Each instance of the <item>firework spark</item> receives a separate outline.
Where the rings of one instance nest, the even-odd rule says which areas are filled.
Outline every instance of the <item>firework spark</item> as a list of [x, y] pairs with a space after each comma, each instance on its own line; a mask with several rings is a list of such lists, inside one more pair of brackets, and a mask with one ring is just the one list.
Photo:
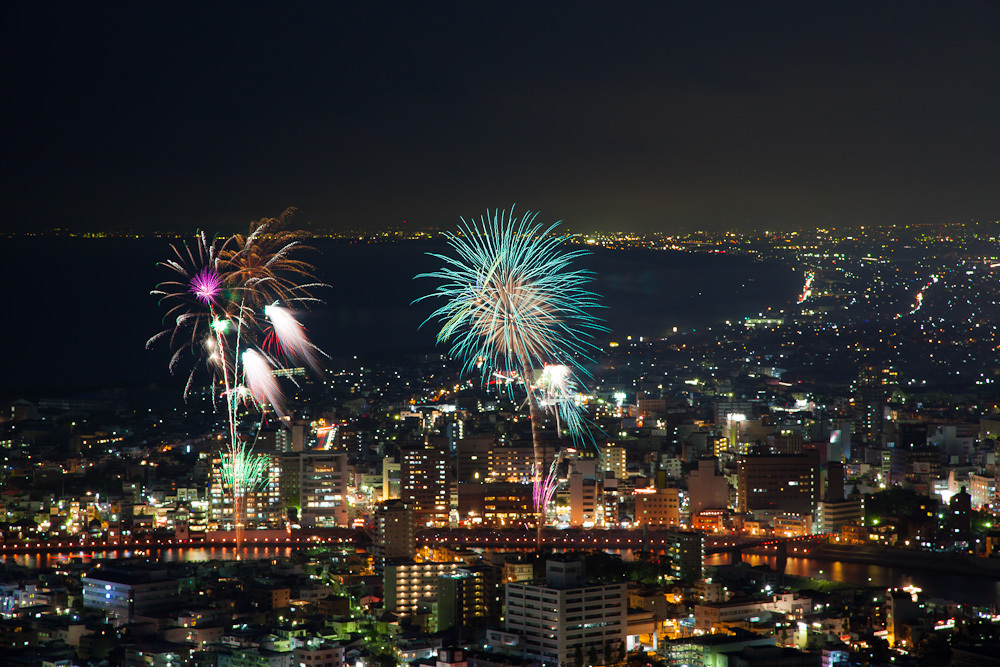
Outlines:
[[270, 459], [265, 455], [256, 455], [244, 442], [239, 442], [220, 454], [222, 461], [220, 475], [224, 490], [228, 490], [232, 499], [234, 531], [236, 535], [237, 551], [237, 558], [239, 558], [238, 548], [242, 541], [245, 513], [248, 496], [263, 489], [269, 481]]
[[222, 282], [221, 276], [214, 269], [205, 267], [192, 278], [190, 285], [190, 290], [200, 302], [206, 305], [214, 305], [221, 294]]
[[571, 368], [563, 364], [549, 364], [544, 367], [537, 383], [537, 389], [540, 393], [537, 399], [538, 406], [555, 416], [558, 433], [564, 425], [574, 441], [589, 438], [589, 432], [586, 428], [582, 409], [576, 401], [578, 391], [576, 378]]
[[560, 485], [560, 481], [557, 472], [558, 461], [554, 460], [549, 466], [547, 474], [543, 477], [539, 474], [538, 469], [533, 466], [534, 473], [533, 477], [541, 482], [534, 484], [533, 493], [533, 497], [534, 505], [543, 516], [554, 497]]
[[[175, 279], [159, 283], [151, 294], [160, 298], [160, 303], [167, 308], [163, 321], [168, 327], [149, 339], [146, 344], [147, 349], [160, 339], [168, 337], [172, 353], [169, 366], [171, 373], [176, 372], [186, 354], [194, 355], [197, 361], [207, 360], [204, 346], [195, 344], [209, 335], [210, 323], [215, 319], [209, 303], [200, 298], [195, 288], [200, 276], [214, 272], [219, 242], [215, 240], [209, 241], [204, 233], [199, 233], [193, 248], [186, 242], [180, 245], [171, 245], [174, 257], [160, 264], [176, 273]], [[199, 364], [194, 362], [191, 366], [184, 392], [185, 399], [189, 396]]]
[[298, 362], [304, 363], [315, 370], [319, 370], [320, 366], [317, 356], [318, 349], [308, 340], [304, 328], [289, 311], [275, 304], [264, 307], [265, 314], [270, 321], [277, 341], [277, 346], [281, 353]]
[[258, 351], [251, 349], [243, 350], [242, 357], [243, 374], [246, 387], [257, 404], [262, 407], [270, 405], [279, 415], [283, 415], [283, 394], [272, 367], [267, 358]]

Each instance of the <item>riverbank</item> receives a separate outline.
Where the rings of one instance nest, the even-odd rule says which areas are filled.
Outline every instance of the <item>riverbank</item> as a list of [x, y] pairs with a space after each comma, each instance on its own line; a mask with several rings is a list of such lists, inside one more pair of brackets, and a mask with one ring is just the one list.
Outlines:
[[916, 569], [954, 574], [965, 574], [979, 576], [1000, 576], [1000, 558], [982, 558], [969, 555], [929, 552], [895, 547], [857, 545], [823, 545], [812, 550], [808, 555], [810, 559], [837, 562], [847, 562], [864, 564], [885, 565], [909, 569]]

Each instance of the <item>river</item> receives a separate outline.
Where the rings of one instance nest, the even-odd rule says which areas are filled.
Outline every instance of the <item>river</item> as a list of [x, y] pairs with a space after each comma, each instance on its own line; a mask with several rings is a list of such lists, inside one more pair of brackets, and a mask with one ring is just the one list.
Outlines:
[[290, 557], [296, 548], [289, 546], [262, 546], [244, 547], [238, 552], [234, 547], [212, 546], [159, 549], [124, 549], [89, 552], [31, 553], [12, 554], [0, 557], [4, 563], [13, 563], [20, 566], [35, 569], [43, 569], [74, 561], [86, 563], [96, 563], [105, 560], [140, 558], [155, 560], [161, 562], [204, 562], [212, 560], [234, 560], [240, 553], [239, 560], [261, 560]]
[[[1000, 605], [1000, 580], [991, 576], [949, 574], [911, 568], [789, 557], [785, 569], [786, 574], [878, 588], [900, 587], [910, 585], [919, 587], [929, 596], [977, 606], [995, 607]], [[152, 550], [109, 550], [91, 553], [32, 553], [3, 556], [4, 562], [31, 568], [48, 568], [76, 559], [84, 563], [120, 558], [151, 557], [160, 562], [204, 562], [212, 560], [233, 560], [238, 552], [232, 547], [195, 547]], [[244, 547], [240, 552], [240, 560], [259, 560], [290, 557], [295, 548], [287, 546]], [[774, 569], [777, 557], [744, 553], [743, 560], [751, 565], [765, 564]], [[729, 554], [715, 554], [706, 557], [706, 566], [729, 563]], [[622, 556], [627, 560], [631, 558], [631, 551], [608, 550]]]
[[[994, 577], [979, 575], [956, 575], [927, 570], [880, 565], [790, 557], [786, 561], [785, 574], [841, 582], [854, 585], [884, 588], [912, 585], [921, 588], [928, 596], [978, 606], [1000, 606], [1000, 580]], [[775, 567], [776, 557], [753, 554], [743, 554], [743, 560], [751, 565], [767, 564], [771, 569]], [[729, 562], [729, 554], [714, 554], [706, 558], [706, 564], [720, 564]]]

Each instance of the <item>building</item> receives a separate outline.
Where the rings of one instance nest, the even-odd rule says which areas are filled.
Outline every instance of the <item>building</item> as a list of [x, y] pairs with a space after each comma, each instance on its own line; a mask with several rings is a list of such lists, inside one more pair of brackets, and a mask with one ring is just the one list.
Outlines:
[[452, 575], [462, 565], [458, 563], [401, 561], [387, 561], [384, 566], [383, 575], [384, 609], [398, 616], [400, 620], [426, 626], [430, 624], [438, 593], [438, 581], [441, 577]]
[[688, 665], [688, 667], [715, 667], [723, 663], [722, 655], [730, 652], [741, 651], [748, 646], [775, 646], [775, 638], [762, 636], [751, 632], [738, 630], [734, 633], [700, 635], [667, 641], [660, 646], [658, 652], [670, 665]]
[[401, 488], [400, 497], [413, 511], [415, 524], [419, 527], [448, 525], [450, 512], [451, 476], [450, 455], [447, 448], [435, 447], [428, 440], [423, 446], [402, 450], [401, 471]]
[[455, 627], [465, 627], [483, 625], [489, 617], [500, 615], [496, 601], [500, 575], [500, 569], [485, 566], [457, 568], [452, 573], [441, 576], [437, 582], [437, 598], [436, 631], [440, 632]]
[[298, 646], [293, 649], [293, 665], [300, 667], [344, 667], [344, 648], [337, 643], [317, 638], [313, 638]]
[[634, 490], [635, 508], [635, 518], [634, 525], [638, 527], [643, 526], [651, 528], [658, 528], [680, 525], [680, 490], [674, 487], [660, 488], [651, 488], [647, 487]]
[[963, 485], [959, 491], [950, 499], [948, 510], [948, 539], [955, 542], [969, 544], [972, 538], [971, 521], [971, 496]]
[[840, 533], [842, 528], [847, 525], [860, 524], [864, 517], [863, 500], [861, 496], [856, 495], [851, 498], [839, 500], [827, 500], [818, 502], [818, 533]]
[[785, 614], [794, 618], [800, 618], [813, 609], [811, 599], [806, 597], [800, 598], [791, 593], [775, 595], [771, 599], [759, 600], [734, 600], [716, 603], [699, 603], [694, 605], [695, 628], [706, 633], [720, 632], [729, 628], [743, 628], [753, 622], [766, 621], [775, 612]]
[[729, 493], [729, 486], [725, 477], [717, 473], [717, 458], [699, 459], [697, 468], [691, 471], [688, 478], [689, 504], [689, 511], [693, 515], [707, 509], [724, 509], [728, 507]]
[[381, 568], [388, 560], [412, 560], [416, 552], [416, 538], [413, 511], [401, 500], [390, 500], [379, 505], [375, 512], [374, 525], [374, 540], [373, 549], [376, 568]]
[[149, 615], [167, 610], [181, 602], [179, 581], [170, 577], [165, 569], [130, 567], [98, 567], [89, 571], [82, 579], [84, 608], [97, 610], [107, 613], [119, 625], [127, 624], [137, 616]]
[[456, 443], [456, 482], [483, 482], [489, 476], [490, 464], [490, 453], [495, 444], [495, 436], [491, 434], [478, 435], [459, 439]]
[[570, 500], [570, 525], [574, 527], [591, 527], [603, 522], [603, 497], [601, 486], [596, 479], [585, 477], [580, 471], [569, 474]]
[[602, 656], [606, 645], [616, 648], [625, 641], [627, 626], [627, 603], [626, 584], [587, 585], [583, 561], [565, 558], [547, 560], [545, 581], [528, 583], [514, 582], [506, 584], [506, 608], [505, 621], [507, 633], [518, 636], [523, 656], [533, 662], [557, 667], [570, 664], [577, 649], [587, 655], [592, 649]]
[[[490, 460], [489, 464], [490, 476], [490, 481], [500, 481], [529, 483], [533, 480], [534, 449], [532, 444], [501, 443], [490, 450]], [[540, 446], [544, 461], [548, 463], [554, 461], [559, 451], [556, 447], [550, 444]]]
[[878, 365], [862, 365], [858, 371], [858, 377], [855, 386], [862, 412], [860, 428], [855, 431], [860, 433], [863, 439], [872, 444], [881, 444], [886, 424], [886, 408], [893, 390], [897, 386], [899, 381], [898, 373], [892, 366]]
[[[281, 490], [282, 455], [275, 452], [257, 452], [251, 455], [268, 457], [267, 480], [255, 490], [245, 493], [243, 524], [245, 528], [283, 528], [285, 521], [285, 510]], [[234, 530], [233, 497], [230, 488], [224, 481], [222, 473], [222, 457], [217, 457], [212, 460], [211, 476], [208, 494], [209, 498], [208, 519], [210, 529]]]
[[159, 640], [125, 646], [125, 658], [124, 663], [125, 667], [173, 667], [177, 665], [186, 664], [191, 658], [191, 648], [188, 644]]
[[666, 551], [664, 558], [669, 560], [671, 565], [671, 573], [674, 578], [685, 581], [694, 581], [704, 578], [704, 563], [705, 559], [703, 534], [698, 531], [674, 530], [667, 531], [666, 536], [667, 542], [664, 547]]
[[308, 528], [346, 527], [350, 524], [348, 496], [348, 486], [351, 474], [347, 453], [335, 453], [324, 451], [308, 451], [299, 454], [300, 469], [299, 476], [301, 504], [300, 509], [300, 526]]
[[526, 522], [534, 523], [536, 516], [533, 502], [532, 485], [509, 482], [469, 482], [457, 484], [458, 507], [459, 521], [464, 524], [504, 527], [522, 525]]
[[994, 477], [972, 473], [969, 476], [969, 491], [971, 498], [971, 505], [973, 509], [980, 510], [985, 505], [991, 504], [994, 500], [997, 490], [997, 479]]
[[604, 463], [604, 471], [612, 473], [613, 478], [621, 480], [627, 478], [626, 451], [622, 445], [607, 444], [602, 446], [602, 451]]
[[740, 455], [737, 461], [737, 508], [740, 513], [747, 513], [762, 510], [774, 510], [799, 514], [814, 514], [819, 496], [819, 460], [814, 454], [796, 455]]
[[392, 457], [384, 457], [382, 464], [382, 500], [386, 501], [400, 498], [401, 488], [401, 464], [393, 460]]

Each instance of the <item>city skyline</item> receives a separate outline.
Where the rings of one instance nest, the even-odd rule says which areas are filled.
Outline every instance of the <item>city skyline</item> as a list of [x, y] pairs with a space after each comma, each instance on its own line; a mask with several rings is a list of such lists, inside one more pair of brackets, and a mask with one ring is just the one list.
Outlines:
[[662, 5], [613, 9], [599, 5], [488, 8], [448, 6], [430, 15], [417, 8], [334, 7], [273, 13], [260, 6], [190, 12], [138, 6], [119, 11], [17, 7], [6, 9], [8, 173], [4, 180], [5, 232], [33, 229], [192, 231], [197, 228], [240, 229], [248, 221], [298, 205], [302, 224], [336, 231], [400, 226], [447, 227], [489, 209], [516, 204], [577, 231], [622, 230], [674, 232], [699, 228], [752, 229], [989, 220], [997, 218], [995, 155], [1000, 139], [991, 117], [997, 94], [996, 7], [981, 2], [945, 7], [717, 3], [697, 6]]

